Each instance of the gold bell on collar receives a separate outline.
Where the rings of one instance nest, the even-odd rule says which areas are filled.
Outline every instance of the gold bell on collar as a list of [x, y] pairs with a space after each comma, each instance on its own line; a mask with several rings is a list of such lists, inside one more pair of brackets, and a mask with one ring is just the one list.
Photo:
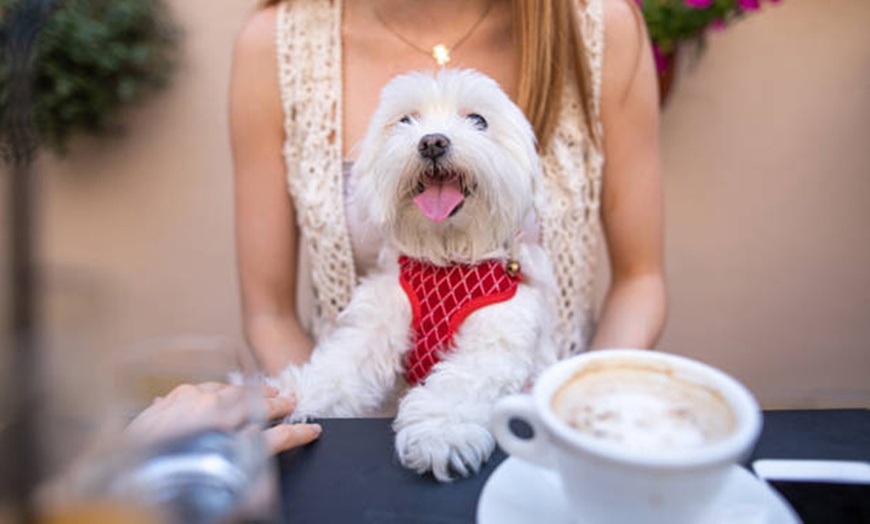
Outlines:
[[505, 270], [509, 277], [513, 278], [517, 278], [521, 270], [521, 266], [519, 262], [514, 260], [508, 260], [505, 266]]

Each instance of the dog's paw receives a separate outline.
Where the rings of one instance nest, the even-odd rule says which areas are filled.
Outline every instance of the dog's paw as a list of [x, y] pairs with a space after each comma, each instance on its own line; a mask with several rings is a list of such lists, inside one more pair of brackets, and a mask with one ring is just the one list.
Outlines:
[[482, 464], [489, 458], [495, 447], [494, 438], [488, 430], [479, 424], [463, 422], [450, 422], [445, 424], [443, 420], [418, 422], [399, 428], [396, 434], [396, 448], [399, 459], [403, 466], [422, 474], [430, 470], [438, 481], [447, 482], [453, 479], [452, 472], [462, 477], [478, 472]]

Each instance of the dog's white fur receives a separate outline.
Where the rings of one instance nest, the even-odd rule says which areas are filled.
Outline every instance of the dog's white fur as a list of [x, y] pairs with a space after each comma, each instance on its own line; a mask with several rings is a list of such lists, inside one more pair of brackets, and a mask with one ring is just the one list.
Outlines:
[[[419, 472], [430, 471], [441, 481], [477, 470], [495, 448], [488, 426], [491, 408], [498, 398], [521, 390], [540, 369], [557, 359], [550, 337], [550, 306], [555, 286], [549, 259], [541, 247], [518, 238], [524, 220], [533, 209], [533, 197], [540, 194], [541, 169], [530, 124], [492, 79], [471, 70], [443, 70], [436, 74], [414, 73], [396, 77], [384, 89], [353, 170], [359, 213], [382, 230], [387, 243], [381, 254], [378, 271], [362, 280], [334, 330], [320, 341], [307, 365], [288, 368], [272, 382], [286, 394], [296, 394], [298, 403], [292, 419], [375, 415], [399, 400], [395, 423], [397, 456], [404, 465]], [[403, 377], [403, 359], [413, 343], [411, 306], [398, 278], [398, 253], [442, 265], [458, 262], [472, 264], [488, 259], [519, 259], [523, 278], [513, 299], [481, 308], [467, 317], [454, 337], [455, 348], [438, 363], [424, 382], [408, 390]], [[451, 140], [450, 150], [438, 161], [440, 166], [462, 173], [467, 195], [461, 208], [443, 222], [430, 221], [412, 201], [418, 190], [418, 183], [433, 163], [417, 151], [422, 136], [440, 132]], [[470, 114], [481, 114], [489, 124], [484, 130]]]

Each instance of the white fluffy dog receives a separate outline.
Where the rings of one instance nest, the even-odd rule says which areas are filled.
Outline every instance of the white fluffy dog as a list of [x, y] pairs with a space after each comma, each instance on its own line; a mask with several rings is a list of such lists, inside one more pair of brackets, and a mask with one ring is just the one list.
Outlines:
[[307, 365], [288, 368], [272, 381], [286, 394], [295, 394], [299, 402], [292, 418], [367, 416], [399, 403], [394, 425], [397, 454], [402, 464], [419, 472], [432, 471], [436, 478], [445, 482], [454, 473], [464, 476], [476, 471], [494, 449], [495, 442], [488, 429], [491, 408], [499, 397], [520, 391], [540, 369], [557, 358], [550, 337], [553, 281], [550, 262], [541, 247], [520, 237], [523, 224], [534, 211], [533, 197], [540, 194], [541, 169], [530, 124], [492, 79], [472, 70], [443, 70], [435, 74], [414, 73], [396, 77], [384, 89], [354, 167], [357, 205], [363, 218], [379, 227], [386, 240], [377, 272], [362, 280], [334, 330], [322, 338]]

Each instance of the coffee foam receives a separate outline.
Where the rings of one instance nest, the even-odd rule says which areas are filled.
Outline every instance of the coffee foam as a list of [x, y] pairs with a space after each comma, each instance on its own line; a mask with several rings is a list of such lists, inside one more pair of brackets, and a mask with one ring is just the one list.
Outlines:
[[578, 431], [597, 440], [615, 444], [624, 449], [639, 450], [675, 450], [696, 448], [719, 441], [734, 431], [736, 423], [733, 411], [722, 397], [713, 389], [678, 375], [669, 369], [630, 363], [597, 363], [581, 370], [558, 389], [551, 399], [551, 406], [556, 415]]

